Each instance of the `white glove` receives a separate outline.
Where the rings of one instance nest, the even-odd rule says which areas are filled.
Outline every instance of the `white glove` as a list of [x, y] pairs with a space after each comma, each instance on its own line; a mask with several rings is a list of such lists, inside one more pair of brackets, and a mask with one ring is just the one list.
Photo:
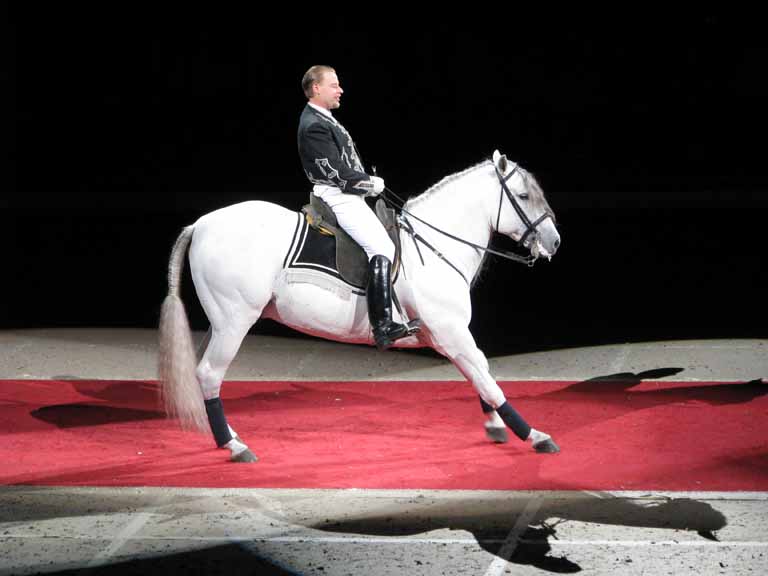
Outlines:
[[378, 196], [381, 192], [383, 192], [385, 188], [385, 184], [383, 179], [379, 177], [375, 176], [370, 177], [373, 186], [372, 190], [368, 194], [368, 196], [374, 197]]

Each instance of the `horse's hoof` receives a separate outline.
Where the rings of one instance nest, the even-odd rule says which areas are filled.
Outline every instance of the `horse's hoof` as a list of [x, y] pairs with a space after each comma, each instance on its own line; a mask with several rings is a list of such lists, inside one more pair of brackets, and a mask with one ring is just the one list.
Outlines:
[[258, 461], [258, 457], [249, 449], [246, 449], [231, 457], [231, 461], [241, 463], [252, 463]]
[[489, 439], [495, 443], [507, 443], [509, 439], [506, 427], [497, 427], [485, 426], [486, 435]]
[[560, 447], [550, 438], [546, 439], [533, 445], [534, 450], [538, 453], [556, 453], [560, 452]]

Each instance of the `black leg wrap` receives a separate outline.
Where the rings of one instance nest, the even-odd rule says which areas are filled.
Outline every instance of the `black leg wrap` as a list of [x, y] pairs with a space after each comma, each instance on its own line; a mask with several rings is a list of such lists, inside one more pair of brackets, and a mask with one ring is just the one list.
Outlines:
[[530, 434], [531, 428], [514, 408], [506, 402], [497, 409], [497, 412], [507, 426], [523, 441], [527, 440]]
[[209, 423], [215, 439], [217, 446], [221, 447], [228, 443], [232, 439], [226, 419], [224, 415], [222, 403], [220, 397], [208, 400], [204, 400]]
[[480, 402], [482, 410], [483, 413], [486, 414], [490, 413], [494, 411], [493, 407], [487, 403], [480, 396]]

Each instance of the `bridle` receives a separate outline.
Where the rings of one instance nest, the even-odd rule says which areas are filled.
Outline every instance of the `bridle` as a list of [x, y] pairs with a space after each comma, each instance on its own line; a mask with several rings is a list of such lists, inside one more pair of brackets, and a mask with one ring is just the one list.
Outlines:
[[[456, 241], [472, 247], [478, 250], [520, 263], [525, 264], [530, 267], [534, 265], [538, 257], [533, 255], [523, 256], [511, 251], [505, 250], [500, 251], [478, 245], [453, 235], [440, 229], [407, 211], [404, 206], [406, 202], [389, 188], [385, 187], [384, 201], [401, 212], [400, 220], [403, 224], [403, 230], [412, 237], [423, 265], [424, 261], [418, 246], [418, 242], [422, 243], [455, 270], [469, 283], [463, 273], [441, 253], [415, 231], [406, 216], [413, 218], [432, 229]], [[537, 228], [545, 219], [550, 218], [554, 221], [554, 215], [548, 210], [534, 222], [530, 220], [507, 186], [507, 181], [518, 171], [519, 167], [516, 163], [514, 169], [505, 177], [494, 163], [494, 168], [500, 183], [500, 198], [495, 231], [498, 232], [501, 208], [505, 194], [525, 226], [526, 230], [516, 244], [525, 247], [526, 239], [533, 234], [531, 241], [535, 241], [538, 234]], [[399, 203], [394, 202], [392, 198], [396, 199]]]
[[512, 176], [518, 172], [519, 165], [515, 164], [514, 168], [508, 175], [504, 176], [494, 162], [494, 168], [501, 186], [499, 200], [499, 204], [497, 216], [497, 221], [495, 229], [498, 233], [500, 222], [500, 216], [503, 200], [503, 195], [505, 194], [516, 212], [527, 229], [517, 242], [519, 246], [525, 247], [527, 238], [532, 234], [531, 243], [536, 241], [538, 234], [537, 228], [542, 222], [548, 218], [554, 220], [554, 216], [551, 211], [547, 210], [534, 222], [531, 221], [515, 197], [509, 189], [507, 182]]

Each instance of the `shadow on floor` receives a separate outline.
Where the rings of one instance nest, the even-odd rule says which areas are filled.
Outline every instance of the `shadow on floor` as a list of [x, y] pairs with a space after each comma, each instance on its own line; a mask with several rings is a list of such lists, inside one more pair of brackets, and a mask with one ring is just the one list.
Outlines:
[[[567, 558], [551, 555], [550, 539], [557, 539], [557, 526], [563, 522], [576, 521], [618, 526], [694, 531], [704, 538], [716, 540], [715, 532], [726, 526], [727, 521], [724, 515], [709, 504], [688, 498], [674, 498], [639, 502], [605, 493], [582, 492], [566, 497], [511, 498], [507, 500], [483, 500], [481, 496], [439, 501], [414, 498], [406, 504], [388, 504], [387, 508], [357, 514], [353, 512], [341, 518], [327, 520], [310, 527], [329, 532], [399, 537], [421, 534], [440, 529], [460, 530], [472, 533], [484, 550], [512, 563], [534, 566], [543, 570], [558, 573], [578, 572], [583, 568]], [[522, 517], [524, 527], [521, 532], [517, 525]]]
[[156, 555], [92, 567], [68, 569], [49, 572], [50, 566], [46, 566], [46, 574], [65, 576], [69, 575], [86, 576], [143, 576], [150, 575], [167, 576], [175, 574], [196, 575], [217, 575], [228, 576], [236, 574], [259, 576], [290, 576], [298, 573], [277, 565], [261, 556], [255, 551], [236, 543], [167, 555]]

